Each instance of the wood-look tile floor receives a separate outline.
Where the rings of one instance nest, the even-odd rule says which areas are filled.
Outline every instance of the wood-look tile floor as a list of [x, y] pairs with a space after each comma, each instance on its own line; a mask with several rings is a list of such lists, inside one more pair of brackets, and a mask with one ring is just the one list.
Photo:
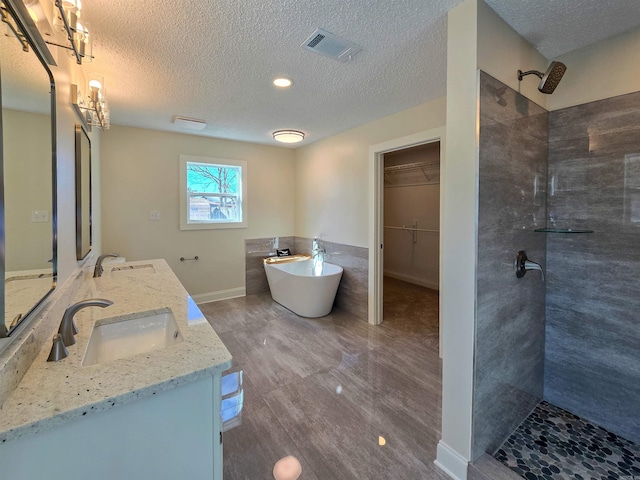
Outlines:
[[320, 319], [301, 318], [274, 302], [267, 293], [201, 305], [201, 309], [234, 357], [233, 371], [243, 370], [244, 403], [240, 425], [224, 433], [224, 480], [252, 480], [273, 479], [272, 470], [276, 461], [289, 454], [298, 458], [303, 468], [301, 479], [341, 480], [358, 479], [448, 479], [433, 463], [440, 434], [441, 400], [441, 362], [438, 355], [438, 294], [434, 291], [395, 280], [385, 278], [384, 325], [372, 326], [338, 309]]

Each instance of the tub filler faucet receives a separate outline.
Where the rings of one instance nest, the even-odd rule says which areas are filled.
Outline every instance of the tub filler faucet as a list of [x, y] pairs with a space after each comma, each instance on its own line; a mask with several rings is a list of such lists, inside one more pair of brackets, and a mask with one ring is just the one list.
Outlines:
[[326, 251], [325, 249], [322, 245], [322, 241], [318, 238], [317, 237], [313, 239], [312, 248], [312, 258], [314, 259], [319, 258], [317, 257], [323, 258], [323, 254], [327, 252]]
[[312, 248], [312, 259], [313, 271], [316, 276], [322, 275], [324, 263], [324, 256], [326, 252], [325, 248], [323, 247], [320, 239], [316, 237], [313, 241]]

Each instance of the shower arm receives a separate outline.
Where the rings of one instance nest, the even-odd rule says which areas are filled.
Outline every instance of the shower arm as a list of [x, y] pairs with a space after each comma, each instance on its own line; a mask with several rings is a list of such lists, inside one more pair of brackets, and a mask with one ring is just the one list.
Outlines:
[[523, 77], [528, 75], [533, 74], [537, 76], [541, 79], [542, 79], [544, 75], [542, 72], [535, 70], [531, 70], [524, 72], [521, 71], [523, 70], [518, 70], [518, 79], [520, 82], [523, 78]]

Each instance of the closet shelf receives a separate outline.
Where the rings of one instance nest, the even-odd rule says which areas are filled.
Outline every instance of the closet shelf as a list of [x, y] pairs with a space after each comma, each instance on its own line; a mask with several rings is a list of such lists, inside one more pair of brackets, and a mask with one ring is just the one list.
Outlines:
[[434, 169], [439, 168], [439, 161], [432, 161], [428, 162], [417, 162], [399, 165], [394, 166], [390, 166], [384, 167], [384, 172], [394, 172], [398, 171], [418, 169], [429, 168]]
[[396, 187], [430, 185], [438, 184], [440, 176], [440, 161], [424, 161], [384, 167], [385, 187]]

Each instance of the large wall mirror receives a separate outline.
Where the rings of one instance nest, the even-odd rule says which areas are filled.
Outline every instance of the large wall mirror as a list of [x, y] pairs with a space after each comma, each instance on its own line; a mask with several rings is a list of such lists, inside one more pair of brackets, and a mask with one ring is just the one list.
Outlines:
[[15, 2], [5, 0], [1, 3], [3, 20], [11, 22], [18, 34], [0, 35], [0, 79], [1, 101], [2, 177], [3, 195], [1, 201], [0, 218], [0, 270], [5, 279], [0, 297], [5, 320], [0, 324], [0, 338], [15, 334], [20, 325], [53, 289], [56, 282], [56, 255], [55, 156], [55, 99], [53, 79], [49, 69], [34, 50], [31, 37], [25, 36], [19, 9], [25, 7]]
[[87, 134], [80, 125], [76, 125], [75, 130], [75, 166], [76, 190], [75, 194], [76, 202], [76, 255], [78, 260], [84, 259], [91, 251], [92, 242], [91, 179], [91, 143]]

